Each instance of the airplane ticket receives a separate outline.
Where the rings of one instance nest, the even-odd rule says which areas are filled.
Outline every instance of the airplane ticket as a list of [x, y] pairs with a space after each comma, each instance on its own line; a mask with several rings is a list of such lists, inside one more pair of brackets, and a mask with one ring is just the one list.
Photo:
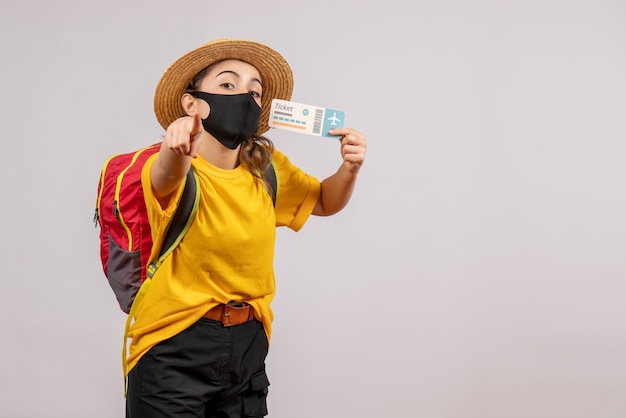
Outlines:
[[344, 126], [344, 112], [337, 110], [303, 104], [285, 100], [273, 99], [272, 101], [268, 124], [270, 127], [319, 136], [334, 138], [338, 137], [329, 134], [330, 129], [340, 128]]

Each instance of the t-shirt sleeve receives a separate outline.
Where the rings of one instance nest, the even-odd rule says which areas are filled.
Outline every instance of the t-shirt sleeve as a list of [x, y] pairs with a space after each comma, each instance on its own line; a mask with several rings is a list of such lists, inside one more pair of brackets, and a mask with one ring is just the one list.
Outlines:
[[321, 189], [320, 183], [318, 179], [309, 175], [291, 163], [285, 155], [275, 150], [273, 156], [273, 161], [277, 171], [278, 191], [275, 209], [277, 226], [286, 226], [295, 231], [300, 230], [311, 214], [319, 197]]

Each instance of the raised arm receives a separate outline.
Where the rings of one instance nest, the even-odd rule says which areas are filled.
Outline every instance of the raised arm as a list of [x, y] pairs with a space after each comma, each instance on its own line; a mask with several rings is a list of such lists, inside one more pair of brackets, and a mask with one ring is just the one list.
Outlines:
[[365, 136], [361, 133], [349, 128], [334, 129], [330, 131], [331, 135], [340, 135], [342, 163], [337, 171], [332, 175], [321, 182], [321, 192], [317, 202], [312, 213], [318, 216], [327, 216], [335, 214], [344, 208], [351, 198], [359, 171], [364, 161], [367, 147]]

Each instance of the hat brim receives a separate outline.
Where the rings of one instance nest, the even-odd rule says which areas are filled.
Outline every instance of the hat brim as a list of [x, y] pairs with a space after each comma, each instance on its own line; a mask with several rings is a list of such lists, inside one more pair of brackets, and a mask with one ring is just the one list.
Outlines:
[[269, 130], [268, 121], [272, 99], [290, 100], [293, 89], [293, 76], [291, 68], [284, 58], [276, 51], [260, 43], [245, 40], [219, 39], [207, 43], [187, 53], [174, 62], [164, 73], [157, 85], [154, 98], [154, 110], [158, 121], [165, 130], [173, 121], [186, 114], [181, 104], [181, 98], [193, 77], [205, 68], [213, 63], [228, 59], [237, 59], [247, 62], [255, 67], [259, 72], [263, 86], [263, 92], [261, 100], [262, 111], [256, 135], [261, 135]]

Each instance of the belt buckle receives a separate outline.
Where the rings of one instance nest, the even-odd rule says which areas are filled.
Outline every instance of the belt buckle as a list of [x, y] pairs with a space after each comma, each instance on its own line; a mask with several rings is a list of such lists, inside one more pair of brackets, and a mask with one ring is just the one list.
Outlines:
[[231, 301], [224, 305], [224, 309], [222, 319], [222, 323], [224, 327], [228, 327], [233, 326], [241, 324], [239, 323], [230, 323], [230, 309], [242, 309], [249, 306], [249, 304], [245, 302], [241, 301], [239, 302]]

